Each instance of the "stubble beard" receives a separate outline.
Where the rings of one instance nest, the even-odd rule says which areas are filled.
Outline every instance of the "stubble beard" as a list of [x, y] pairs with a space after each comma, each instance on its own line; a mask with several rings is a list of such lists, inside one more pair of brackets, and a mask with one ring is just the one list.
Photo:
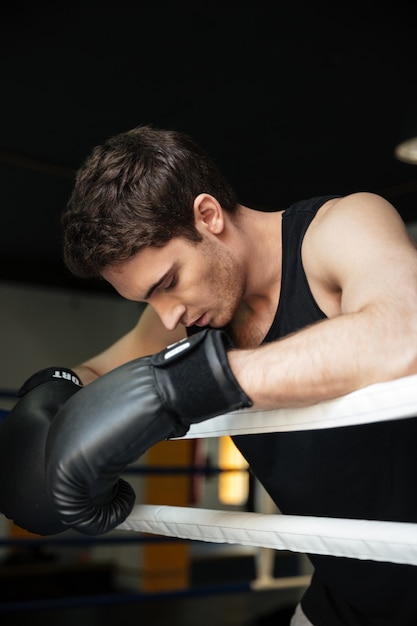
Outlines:
[[215, 327], [220, 328], [227, 326], [234, 318], [242, 302], [244, 291], [244, 273], [243, 268], [239, 260], [231, 251], [220, 246], [216, 246], [210, 242], [206, 242], [204, 252], [208, 257], [208, 273], [210, 281], [210, 293], [215, 294], [215, 299], [219, 313], [215, 318]]

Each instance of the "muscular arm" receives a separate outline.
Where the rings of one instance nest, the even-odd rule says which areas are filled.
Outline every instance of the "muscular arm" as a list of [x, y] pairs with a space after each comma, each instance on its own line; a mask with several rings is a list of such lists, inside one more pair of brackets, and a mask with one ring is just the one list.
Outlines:
[[[235, 350], [229, 353], [230, 364], [238, 382], [259, 408], [307, 405], [340, 396], [367, 385], [417, 373], [417, 252], [398, 214], [388, 202], [373, 194], [359, 193], [335, 201], [329, 208], [323, 207], [308, 230], [303, 246], [303, 260], [309, 284], [318, 303], [329, 318], [283, 339], [255, 349]], [[134, 329], [105, 351], [74, 368], [85, 384], [120, 365], [133, 359], [155, 353], [185, 336], [185, 328], [179, 327], [174, 331], [167, 331], [153, 309], [148, 305]]]
[[88, 384], [97, 378], [117, 367], [131, 360], [159, 352], [167, 346], [185, 337], [185, 328], [179, 327], [173, 331], [169, 331], [165, 328], [157, 315], [151, 307], [147, 306], [133, 329], [104, 351], [81, 364], [73, 368], [82, 380], [84, 385]]
[[290, 336], [256, 349], [232, 351], [229, 355], [230, 364], [239, 382], [256, 406], [266, 408], [307, 405], [342, 395], [367, 385], [417, 373], [417, 255], [415, 247], [398, 215], [388, 202], [371, 194], [354, 194], [338, 201], [314, 221], [303, 246], [303, 258], [307, 276], [313, 291], [321, 294], [322, 301], [330, 312], [329, 318]]

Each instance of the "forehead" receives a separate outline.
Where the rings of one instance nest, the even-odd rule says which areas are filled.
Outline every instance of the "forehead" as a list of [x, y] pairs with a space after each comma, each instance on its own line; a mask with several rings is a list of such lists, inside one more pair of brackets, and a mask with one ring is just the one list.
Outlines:
[[149, 247], [138, 252], [128, 260], [116, 265], [106, 267], [102, 272], [102, 277], [108, 282], [125, 298], [135, 300], [144, 300], [149, 289], [168, 273], [183, 265], [189, 257], [192, 244], [183, 238], [173, 238], [161, 248]]

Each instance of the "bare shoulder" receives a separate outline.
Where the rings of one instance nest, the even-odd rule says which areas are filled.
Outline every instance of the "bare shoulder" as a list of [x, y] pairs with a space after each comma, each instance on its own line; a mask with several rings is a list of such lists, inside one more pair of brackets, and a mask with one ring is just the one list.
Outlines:
[[350, 249], [356, 254], [366, 254], [367, 249], [373, 255], [382, 250], [386, 253], [395, 245], [397, 251], [402, 248], [407, 249], [410, 253], [415, 251], [415, 243], [411, 240], [403, 220], [393, 205], [381, 196], [371, 193], [361, 192], [334, 199], [324, 204], [313, 221], [306, 234], [306, 247], [321, 258], [319, 251], [331, 253], [338, 250], [348, 254]]
[[415, 243], [411, 238], [401, 217], [392, 204], [377, 194], [363, 192], [353, 194], [327, 202], [319, 211], [307, 232], [303, 246], [303, 260], [307, 275], [312, 284], [327, 289], [331, 292], [342, 292], [350, 282], [359, 285], [367, 280], [367, 288], [381, 284], [391, 276], [401, 276], [404, 272], [417, 277], [417, 251]]
[[341, 227], [350, 227], [355, 230], [376, 229], [378, 233], [387, 232], [397, 233], [403, 236], [407, 233], [403, 220], [393, 205], [381, 196], [370, 192], [358, 192], [339, 198], [332, 199], [323, 205], [312, 224], [311, 232], [316, 234], [320, 231], [324, 235], [326, 229], [337, 230]]

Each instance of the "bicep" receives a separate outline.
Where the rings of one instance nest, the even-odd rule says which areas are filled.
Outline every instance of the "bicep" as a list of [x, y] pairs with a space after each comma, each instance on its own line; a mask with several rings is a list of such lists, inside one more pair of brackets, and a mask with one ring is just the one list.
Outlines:
[[324, 216], [312, 232], [308, 255], [315, 274], [331, 290], [340, 294], [340, 313], [359, 312], [372, 305], [382, 306], [387, 305], [394, 311], [405, 311], [408, 307], [417, 313], [417, 252], [415, 244], [408, 235], [404, 222], [391, 204], [382, 198], [373, 194], [358, 193], [339, 200]]

